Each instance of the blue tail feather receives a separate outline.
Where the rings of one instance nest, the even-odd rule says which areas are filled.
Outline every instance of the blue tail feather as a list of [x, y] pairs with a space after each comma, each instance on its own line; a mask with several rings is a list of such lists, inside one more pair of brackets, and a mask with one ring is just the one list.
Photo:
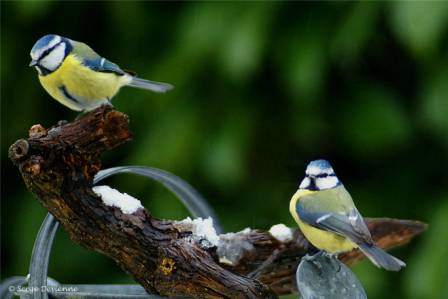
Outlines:
[[378, 267], [383, 268], [390, 271], [399, 271], [401, 268], [407, 266], [404, 262], [387, 253], [380, 248], [374, 245], [362, 244], [358, 244], [360, 250]]
[[135, 77], [133, 77], [131, 82], [127, 85], [129, 86], [142, 89], [149, 90], [156, 92], [163, 93], [168, 91], [174, 88], [171, 84], [159, 82], [152, 81]]

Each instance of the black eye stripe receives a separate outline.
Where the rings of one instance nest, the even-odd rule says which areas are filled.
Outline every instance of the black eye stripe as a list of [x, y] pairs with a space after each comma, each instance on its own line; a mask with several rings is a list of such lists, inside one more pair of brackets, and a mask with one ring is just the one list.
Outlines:
[[51, 52], [52, 51], [59, 45], [64, 41], [61, 41], [52, 47], [44, 51], [40, 56], [38, 60], [40, 61], [41, 60], [50, 54]]
[[316, 176], [318, 178], [323, 178], [331, 176], [329, 177], [334, 176], [336, 175], [333, 173], [329, 174], [325, 173], [323, 173]]
[[51, 49], [48, 49], [42, 53], [40, 57], [39, 56], [39, 60], [43, 59], [44, 57], [48, 56], [48, 55], [51, 51], [53, 48], [49, 48]]
[[[329, 173], [322, 173], [317, 175], [311, 176], [314, 178], [319, 178], [332, 177], [336, 176], [335, 173], [327, 174]], [[306, 177], [310, 178], [311, 177], [310, 175], [306, 175]]]

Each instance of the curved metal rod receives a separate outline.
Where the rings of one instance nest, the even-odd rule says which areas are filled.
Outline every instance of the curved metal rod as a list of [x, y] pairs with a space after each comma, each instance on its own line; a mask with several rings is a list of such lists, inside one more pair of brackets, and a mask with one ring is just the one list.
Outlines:
[[[33, 249], [30, 264], [28, 285], [31, 289], [35, 287], [40, 290], [42, 286], [47, 286], [47, 274], [50, 254], [54, 238], [59, 225], [56, 219], [49, 213], [48, 213], [38, 233]], [[33, 294], [33, 298], [39, 299], [48, 297], [46, 293], [34, 292]]]
[[215, 229], [218, 234], [222, 234], [223, 230], [219, 220], [214, 211], [207, 202], [190, 184], [173, 174], [163, 170], [151, 167], [135, 166], [121, 166], [102, 170], [98, 172], [94, 179], [94, 184], [110, 176], [121, 173], [129, 173], [147, 177], [152, 179], [162, 184], [173, 193], [177, 196], [190, 213], [195, 217], [200, 217], [205, 218], [211, 216], [213, 219]]
[[15, 294], [14, 294], [20, 285], [21, 286], [25, 285], [27, 281], [25, 277], [19, 276], [16, 276], [5, 279], [0, 285], [0, 298], [5, 299], [9, 299], [13, 298]]
[[[215, 228], [218, 234], [224, 233], [222, 227], [218, 218], [206, 201], [192, 186], [173, 174], [156, 168], [133, 166], [123, 166], [106, 169], [99, 171], [95, 177], [93, 183], [95, 184], [106, 178], [116, 174], [125, 173], [136, 174], [150, 178], [162, 184], [178, 197], [191, 214], [195, 217], [213, 217]], [[59, 224], [55, 218], [49, 213], [48, 213], [40, 229], [34, 245], [29, 268], [30, 277], [28, 283], [29, 287], [35, 287], [40, 288], [47, 285], [47, 274], [50, 255], [52, 246]], [[47, 293], [35, 292], [32, 298], [40, 299], [44, 299], [48, 298]], [[3, 283], [2, 285], [2, 293], [3, 291]]]

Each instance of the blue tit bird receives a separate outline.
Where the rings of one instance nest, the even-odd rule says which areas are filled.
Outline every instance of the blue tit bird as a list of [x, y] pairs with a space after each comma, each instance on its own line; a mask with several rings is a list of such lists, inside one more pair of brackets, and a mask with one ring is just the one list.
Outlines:
[[30, 53], [32, 59], [29, 65], [36, 68], [40, 82], [46, 91], [55, 99], [72, 110], [80, 111], [93, 109], [105, 103], [109, 103], [112, 98], [123, 86], [127, 86], [159, 92], [165, 92], [173, 88], [170, 84], [151, 81], [139, 78], [127, 71], [123, 70], [117, 65], [100, 56], [86, 44], [57, 35], [45, 35], [36, 42]]
[[331, 254], [336, 254], [349, 251], [358, 247], [369, 259], [375, 266], [392, 271], [398, 271], [406, 264], [376, 246], [367, 227], [361, 215], [356, 208], [350, 195], [339, 180], [329, 162], [325, 160], [316, 160], [309, 163], [306, 170], [306, 175], [290, 202], [290, 212], [308, 241], [317, 248]]

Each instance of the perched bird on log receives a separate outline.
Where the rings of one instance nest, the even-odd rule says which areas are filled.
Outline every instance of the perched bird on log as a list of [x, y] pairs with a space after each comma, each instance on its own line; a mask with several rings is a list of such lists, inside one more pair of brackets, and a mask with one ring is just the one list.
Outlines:
[[375, 266], [392, 271], [398, 271], [406, 264], [376, 246], [366, 225], [361, 215], [356, 208], [350, 195], [337, 177], [329, 162], [325, 160], [316, 160], [309, 163], [306, 170], [306, 175], [290, 202], [290, 212], [305, 236], [316, 248], [331, 254], [336, 254], [349, 251], [358, 247], [369, 259]]
[[127, 86], [149, 90], [156, 92], [166, 92], [174, 87], [170, 84], [151, 81], [139, 78], [132, 73], [123, 70], [117, 65], [100, 56], [86, 44], [57, 35], [50, 34], [40, 38], [33, 47], [30, 53], [32, 59], [29, 65], [36, 68], [40, 82], [46, 91], [55, 99], [69, 108], [76, 111], [90, 110], [110, 101], [122, 86]]

